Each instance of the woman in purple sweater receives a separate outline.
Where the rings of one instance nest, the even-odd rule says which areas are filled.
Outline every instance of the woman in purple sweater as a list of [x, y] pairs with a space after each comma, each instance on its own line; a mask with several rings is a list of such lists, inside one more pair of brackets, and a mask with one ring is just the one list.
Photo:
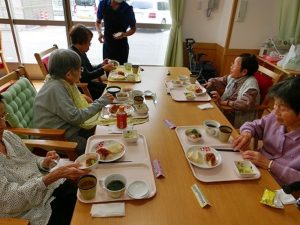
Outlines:
[[[246, 122], [240, 129], [241, 135], [234, 140], [234, 147], [240, 150], [244, 159], [249, 160], [258, 166], [269, 171], [280, 185], [284, 185], [292, 183], [296, 181], [300, 181], [300, 90], [300, 77], [292, 77], [294, 78], [289, 78], [273, 86], [269, 91], [269, 95], [274, 98], [274, 110], [268, 115], [252, 122]], [[252, 137], [258, 138], [258, 139], [263, 141], [263, 146], [256, 151], [247, 150]]]

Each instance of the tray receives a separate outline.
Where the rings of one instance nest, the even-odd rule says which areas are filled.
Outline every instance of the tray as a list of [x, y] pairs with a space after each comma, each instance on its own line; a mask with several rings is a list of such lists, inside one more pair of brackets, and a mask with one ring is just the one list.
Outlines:
[[[234, 161], [243, 160], [239, 152], [221, 151], [220, 152], [222, 159], [222, 163], [218, 166], [214, 168], [210, 169], [202, 169], [195, 166], [190, 163], [189, 164], [195, 178], [203, 182], [218, 182], [225, 181], [246, 180], [251, 180], [260, 178], [261, 175], [259, 171], [255, 176], [247, 178], [241, 177], [237, 175], [234, 169]], [[210, 136], [206, 134], [203, 126], [180, 126], [175, 129], [176, 134], [182, 146], [184, 152], [185, 154], [189, 147], [197, 145], [198, 146], [209, 146], [215, 148], [219, 148], [228, 149], [232, 148], [232, 143], [233, 138], [231, 136], [228, 143], [222, 143], [215, 137]], [[185, 130], [190, 128], [195, 128], [199, 130], [202, 136], [202, 140], [198, 143], [194, 143], [188, 140], [185, 134]]]
[[115, 135], [113, 134], [109, 135], [95, 135], [90, 137], [87, 142], [86, 151], [84, 152], [93, 152], [95, 147], [99, 141], [104, 140], [115, 140], [125, 145], [125, 155], [118, 161], [130, 161], [128, 162], [118, 163], [117, 161], [109, 163], [101, 163], [90, 173], [97, 177], [98, 181], [96, 193], [96, 197], [91, 200], [83, 200], [79, 191], [77, 193], [77, 197], [81, 202], [86, 203], [94, 203], [109, 202], [129, 200], [136, 200], [127, 195], [126, 191], [121, 198], [115, 199], [110, 197], [104, 189], [100, 187], [99, 182], [101, 180], [108, 175], [114, 173], [118, 173], [123, 175], [126, 177], [127, 183], [126, 187], [134, 181], [139, 180], [144, 181], [147, 185], [149, 189], [149, 194], [144, 198], [149, 198], [153, 197], [156, 193], [156, 187], [152, 167], [145, 136], [139, 134], [139, 137], [137, 143], [128, 143], [123, 140], [121, 135]]
[[[171, 96], [173, 100], [178, 101], [182, 101], [186, 102], [189, 101], [193, 102], [206, 101], [210, 101], [211, 99], [211, 97], [206, 93], [202, 95], [194, 97], [196, 98], [192, 100], [187, 100], [184, 94], [185, 91], [187, 86], [191, 84], [189, 83], [187, 83], [181, 87], [173, 87], [173, 85], [170, 80], [165, 82], [167, 88], [167, 92], [170, 93]], [[198, 81], [197, 83], [199, 84]]]
[[121, 71], [125, 73], [126, 75], [131, 74], [133, 73], [127, 71], [127, 70], [124, 69], [124, 66], [120, 66], [115, 70], [113, 71], [109, 74], [108, 79], [109, 82], [126, 83], [140, 83], [141, 81], [140, 71], [136, 74], [132, 74], [136, 77], [135, 78], [134, 80], [130, 79], [130, 80], [126, 78], [124, 80], [116, 79], [115, 79], [110, 75], [116, 72], [117, 71]]

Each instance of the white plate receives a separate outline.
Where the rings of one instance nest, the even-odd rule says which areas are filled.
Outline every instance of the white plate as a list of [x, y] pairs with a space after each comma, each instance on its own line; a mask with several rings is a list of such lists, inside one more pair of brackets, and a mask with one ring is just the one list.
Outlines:
[[147, 184], [143, 181], [134, 181], [128, 186], [127, 193], [131, 198], [137, 199], [141, 199], [146, 197], [149, 193], [149, 188]]
[[[197, 146], [191, 146], [186, 152], [186, 157], [191, 164], [200, 168], [214, 168], [220, 165], [222, 160], [221, 157], [220, 153], [213, 148], [209, 147]], [[206, 162], [205, 157], [206, 153], [212, 153], [215, 155], [216, 159], [216, 164], [211, 166]], [[200, 156], [203, 158], [202, 163], [198, 162], [194, 162], [194, 161], [188, 158], [188, 155], [194, 152], [199, 152]]]
[[113, 140], [104, 140], [97, 143], [93, 146], [92, 147], [91, 152], [96, 152], [96, 150], [100, 147], [98, 147], [100, 143], [102, 146], [102, 147], [108, 150], [110, 150], [112, 146], [116, 146], [117, 144], [117, 147], [121, 148], [121, 151], [115, 154], [109, 154], [104, 160], [101, 155], [102, 154], [99, 154], [100, 156], [99, 162], [111, 162], [120, 159], [125, 153], [125, 146], [121, 143], [117, 141]]
[[123, 72], [124, 71], [120, 71], [121, 72], [125, 73], [123, 74], [125, 75], [118, 74], [119, 71], [114, 71], [112, 71], [111, 73], [110, 71], [109, 77], [113, 79], [114, 80], [126, 80], [126, 78], [128, 74]]
[[[195, 95], [199, 96], [201, 95], [205, 95], [206, 93], [206, 89], [200, 85], [195, 84], [191, 84], [187, 86], [186, 89], [187, 91], [191, 91], [195, 93]], [[201, 93], [197, 93], [196, 91], [196, 87], [199, 87], [202, 91]]]
[[115, 117], [116, 115], [117, 109], [115, 113], [113, 112], [111, 112], [111, 108], [114, 107], [122, 105], [126, 106], [125, 107], [125, 109], [124, 109], [127, 114], [127, 116], [130, 116], [134, 111], [134, 110], [133, 106], [125, 104], [111, 104], [106, 106], [107, 108], [107, 112], [108, 110], [109, 115]]

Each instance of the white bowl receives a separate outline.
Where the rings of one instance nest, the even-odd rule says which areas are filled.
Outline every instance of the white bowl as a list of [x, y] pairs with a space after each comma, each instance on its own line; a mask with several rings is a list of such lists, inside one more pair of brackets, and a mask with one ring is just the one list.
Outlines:
[[126, 101], [129, 97], [129, 96], [128, 92], [118, 92], [117, 94], [116, 92], [116, 97], [118, 101]]
[[98, 164], [99, 158], [100, 160], [100, 156], [99, 154], [94, 152], [89, 152], [91, 153], [86, 153], [78, 157], [75, 161], [76, 162], [80, 164], [79, 170], [80, 169], [90, 169], [88, 170], [95, 168]]
[[134, 143], [137, 142], [139, 136], [137, 130], [124, 130], [123, 133], [123, 138], [126, 142], [130, 143]]
[[186, 91], [185, 93], [184, 91], [184, 94], [187, 100], [194, 100], [196, 96], [195, 95], [194, 93], [190, 91]]
[[191, 140], [189, 141], [196, 143], [194, 142], [198, 142], [200, 141], [202, 136], [201, 137], [201, 133], [198, 130], [194, 128], [189, 128], [191, 129], [186, 129], [185, 132], [185, 134], [188, 140]]
[[179, 75], [179, 80], [183, 81], [184, 82], [188, 81], [189, 80], [189, 76], [183, 75]]
[[257, 173], [257, 169], [255, 165], [253, 164], [248, 160], [244, 160], [242, 161], [234, 161], [234, 169], [237, 174], [241, 177], [242, 177], [246, 178], [255, 176]]

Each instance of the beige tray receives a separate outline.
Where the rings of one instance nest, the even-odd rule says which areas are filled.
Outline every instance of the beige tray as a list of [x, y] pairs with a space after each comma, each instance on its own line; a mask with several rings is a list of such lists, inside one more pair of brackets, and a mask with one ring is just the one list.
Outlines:
[[[133, 80], [126, 80], [126, 77], [124, 80], [116, 79], [112, 78], [109, 74], [108, 78], [109, 83], [110, 82], [125, 83], [140, 83], [141, 81], [140, 70], [137, 75], [136, 73], [135, 75], [135, 79]], [[128, 74], [128, 71], [125, 70], [123, 66], [119, 66], [116, 70], [117, 71], [122, 71], [127, 74]]]
[[188, 102], [186, 101], [193, 102], [206, 101], [210, 101], [211, 99], [211, 97], [206, 93], [202, 95], [194, 97], [196, 98], [192, 100], [187, 100], [184, 93], [186, 91], [186, 87], [191, 84], [190, 83], [186, 83], [188, 84], [181, 86], [183, 87], [173, 87], [173, 85], [170, 80], [165, 82], [167, 88], [167, 92], [170, 93], [171, 96], [173, 100], [177, 101], [181, 101]]
[[[148, 150], [146, 139], [144, 135], [139, 135], [138, 143], [127, 143], [123, 140], [121, 135], [116, 135], [113, 134], [109, 135], [97, 135], [91, 136], [88, 140], [86, 148], [86, 153], [95, 151], [95, 147], [100, 141], [107, 140], [114, 140], [119, 142], [125, 145], [125, 155], [118, 161], [132, 161], [128, 162], [119, 163], [115, 162], [109, 163], [101, 163], [90, 173], [95, 175], [99, 181], [110, 174], [117, 173], [121, 174], [125, 176], [127, 180], [127, 186], [134, 181], [139, 180], [144, 181], [148, 185], [149, 191], [149, 195], [144, 198], [149, 198], [153, 197], [156, 193], [156, 188], [155, 181], [152, 169], [151, 161]], [[86, 200], [82, 199], [81, 195], [78, 191], [77, 196], [80, 201], [84, 203], [92, 203], [109, 202], [129, 200], [134, 200], [125, 193], [121, 198], [115, 199], [111, 198], [104, 189], [100, 187], [99, 182], [98, 182], [97, 186], [96, 197], [91, 200]]]
[[[220, 152], [222, 159], [222, 163], [218, 166], [214, 168], [208, 169], [203, 169], [195, 166], [189, 163], [194, 176], [199, 180], [203, 182], [216, 182], [225, 181], [246, 180], [251, 180], [260, 178], [261, 175], [259, 171], [255, 176], [248, 178], [244, 178], [237, 175], [234, 169], [234, 161], [243, 160], [239, 152], [221, 151]], [[182, 146], [184, 153], [188, 150], [189, 147], [197, 145], [198, 146], [211, 146], [209, 147], [228, 149], [232, 148], [232, 136], [228, 143], [222, 143], [215, 137], [210, 136], [205, 133], [203, 126], [180, 126], [175, 129], [178, 138]], [[198, 143], [194, 143], [188, 140], [185, 134], [185, 130], [190, 128], [195, 128], [199, 130], [202, 136], [202, 140]]]

